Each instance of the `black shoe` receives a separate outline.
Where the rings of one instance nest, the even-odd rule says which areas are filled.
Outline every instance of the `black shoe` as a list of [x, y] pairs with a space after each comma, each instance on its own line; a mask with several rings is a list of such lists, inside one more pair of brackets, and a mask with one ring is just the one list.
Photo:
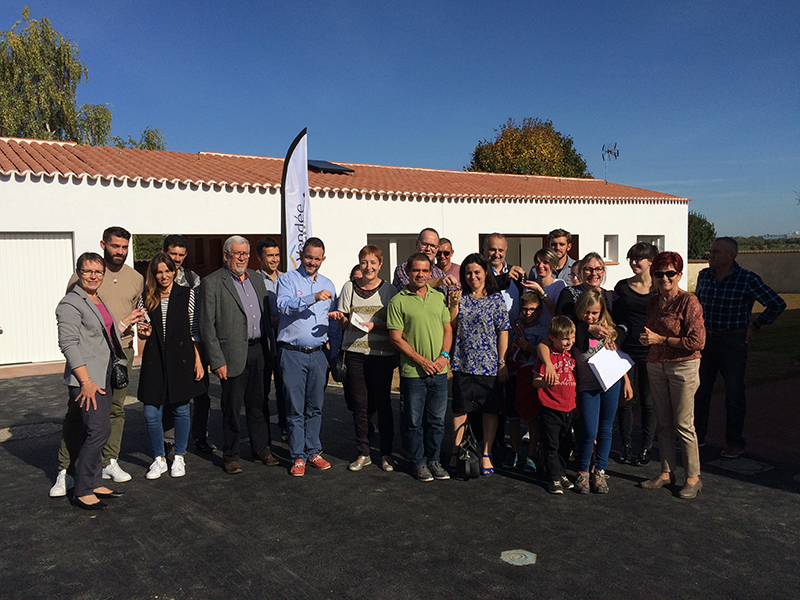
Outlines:
[[72, 497], [71, 502], [73, 505], [85, 510], [89, 510], [91, 511], [98, 510], [102, 510], [106, 508], [107, 504], [103, 502], [98, 502], [93, 504], [89, 504], [85, 503], [77, 497]]
[[165, 450], [165, 456], [168, 461], [173, 461], [175, 456], [175, 444], [171, 442], [165, 442], [164, 446]]
[[106, 499], [119, 498], [124, 496], [124, 492], [120, 491], [112, 491], [108, 493], [95, 492], [95, 496], [101, 499]]
[[633, 463], [636, 466], [644, 466], [650, 463], [652, 458], [652, 450], [648, 449], [643, 449], [640, 455], [636, 459]]
[[211, 454], [217, 449], [215, 445], [208, 438], [199, 439], [194, 441], [195, 447], [198, 451], [205, 453]]
[[627, 445], [624, 445], [620, 453], [619, 462], [622, 464], [632, 464], [634, 459], [632, 454], [631, 447]]

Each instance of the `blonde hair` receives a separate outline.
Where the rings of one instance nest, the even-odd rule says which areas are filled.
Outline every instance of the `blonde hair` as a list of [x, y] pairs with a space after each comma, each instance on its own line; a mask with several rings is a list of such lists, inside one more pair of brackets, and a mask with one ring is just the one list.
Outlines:
[[574, 335], [576, 330], [575, 325], [567, 316], [559, 315], [552, 318], [548, 325], [548, 331], [549, 335], [556, 339], [570, 335]]
[[606, 342], [613, 342], [617, 337], [616, 326], [612, 319], [608, 310], [602, 292], [595, 290], [587, 290], [581, 294], [575, 305], [574, 313], [578, 319], [583, 320], [588, 308], [597, 304], [600, 306], [600, 315], [597, 324], [611, 331], [606, 338]]

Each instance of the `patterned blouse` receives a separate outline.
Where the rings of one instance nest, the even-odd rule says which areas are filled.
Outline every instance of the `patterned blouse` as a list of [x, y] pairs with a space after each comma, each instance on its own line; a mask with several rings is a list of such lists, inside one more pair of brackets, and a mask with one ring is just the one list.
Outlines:
[[696, 296], [688, 292], [680, 291], [676, 297], [668, 301], [660, 308], [663, 297], [660, 293], [655, 295], [650, 299], [647, 310], [646, 327], [655, 333], [672, 338], [680, 338], [685, 347], [673, 347], [661, 344], [650, 345], [647, 362], [681, 362], [700, 358], [700, 351], [704, 348], [706, 333], [703, 318], [703, 310]]
[[498, 357], [497, 340], [499, 331], [510, 330], [510, 325], [507, 307], [502, 295], [498, 292], [483, 298], [476, 298], [470, 295], [462, 295], [459, 305], [458, 321], [452, 365], [453, 370], [474, 375], [497, 376]]

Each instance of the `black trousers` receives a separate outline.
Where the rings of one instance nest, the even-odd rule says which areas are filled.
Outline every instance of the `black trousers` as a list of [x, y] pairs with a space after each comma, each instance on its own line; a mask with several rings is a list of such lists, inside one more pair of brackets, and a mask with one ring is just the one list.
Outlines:
[[264, 391], [266, 415], [268, 422], [270, 415], [268, 405], [268, 398], [271, 388], [272, 377], [274, 377], [278, 422], [279, 427], [282, 433], [287, 430], [286, 419], [286, 405], [283, 392], [283, 381], [280, 368], [277, 367], [277, 357], [268, 356], [265, 361], [264, 378]]
[[359, 455], [370, 456], [370, 449], [368, 425], [370, 415], [377, 411], [381, 456], [388, 456], [392, 454], [392, 444], [394, 436], [393, 414], [391, 404], [391, 386], [395, 360], [393, 356], [374, 356], [351, 352], [345, 352], [345, 363], [347, 368], [346, 383], [350, 396], [357, 446]]
[[542, 406], [539, 416], [541, 452], [544, 459], [547, 474], [552, 481], [557, 481], [566, 475], [566, 464], [569, 457], [571, 446], [571, 412], [563, 412]]
[[269, 446], [270, 442], [269, 429], [265, 415], [266, 404], [263, 385], [265, 349], [261, 343], [249, 345], [246, 364], [243, 372], [239, 375], [222, 381], [221, 407], [223, 419], [223, 456], [226, 463], [239, 460], [240, 450], [240, 416], [242, 405], [244, 405], [253, 459], [267, 455], [270, 451]]

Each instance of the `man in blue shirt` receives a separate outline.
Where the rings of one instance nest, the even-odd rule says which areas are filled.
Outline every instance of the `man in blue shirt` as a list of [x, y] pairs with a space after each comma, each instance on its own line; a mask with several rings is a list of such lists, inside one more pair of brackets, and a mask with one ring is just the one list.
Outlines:
[[311, 237], [306, 242], [302, 251], [300, 268], [286, 273], [278, 281], [277, 304], [280, 320], [278, 328], [278, 359], [282, 376], [287, 412], [288, 443], [292, 464], [290, 474], [297, 477], [304, 476], [306, 463], [323, 470], [330, 468], [330, 463], [322, 457], [319, 436], [328, 363], [325, 349], [328, 340], [329, 318], [340, 320], [343, 315], [331, 309], [336, 306], [336, 292], [331, 280], [318, 273], [320, 267], [325, 258], [325, 246], [319, 238]]
[[[762, 326], [772, 324], [786, 307], [786, 303], [755, 274], [740, 267], [735, 259], [738, 253], [738, 243], [731, 237], [722, 237], [715, 240], [709, 251], [709, 267], [699, 273], [695, 292], [702, 306], [706, 333], [706, 344], [703, 350], [699, 372], [700, 384], [695, 396], [695, 425], [699, 442], [704, 445], [707, 430], [712, 390], [718, 373], [722, 374], [725, 383], [726, 429], [726, 446], [720, 455], [724, 458], [736, 458], [745, 450], [745, 441], [743, 434], [746, 406], [744, 380], [746, 368], [748, 341]], [[752, 308], [756, 299], [766, 309], [751, 323]]]

